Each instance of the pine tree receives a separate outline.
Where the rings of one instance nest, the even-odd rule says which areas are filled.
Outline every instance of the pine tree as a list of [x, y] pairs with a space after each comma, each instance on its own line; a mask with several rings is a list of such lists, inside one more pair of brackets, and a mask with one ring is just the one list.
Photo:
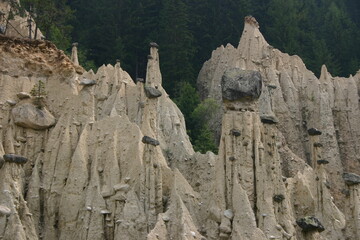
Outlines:
[[39, 80], [38, 83], [36, 83], [30, 93], [33, 96], [39, 98], [45, 97], [47, 94], [45, 90], [45, 83], [43, 81]]
[[34, 98], [33, 102], [37, 108], [42, 109], [45, 105], [44, 98], [45, 98], [47, 94], [45, 88], [45, 84], [43, 81], [39, 80], [38, 83], [36, 83], [30, 93]]

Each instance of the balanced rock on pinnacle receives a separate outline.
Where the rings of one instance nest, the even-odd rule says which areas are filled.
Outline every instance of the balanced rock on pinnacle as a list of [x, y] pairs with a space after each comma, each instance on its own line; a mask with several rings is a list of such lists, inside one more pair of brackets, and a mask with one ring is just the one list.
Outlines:
[[222, 77], [221, 88], [222, 86], [222, 96], [223, 100], [235, 101], [240, 100], [240, 101], [245, 100], [255, 100], [259, 98], [261, 94], [262, 84], [262, 79], [260, 73], [256, 71], [244, 70], [237, 68], [232, 68], [225, 71]]

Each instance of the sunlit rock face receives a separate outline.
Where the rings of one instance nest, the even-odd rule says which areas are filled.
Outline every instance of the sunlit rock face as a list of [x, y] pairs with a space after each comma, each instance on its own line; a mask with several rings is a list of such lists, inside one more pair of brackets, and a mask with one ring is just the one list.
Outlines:
[[[349, 79], [332, 78], [324, 67], [320, 80], [307, 70], [299, 58], [289, 56], [271, 48], [262, 37], [255, 19], [246, 17], [244, 31], [238, 49], [230, 46], [219, 48], [205, 65], [198, 78], [203, 92], [218, 99], [224, 114], [218, 117], [222, 123], [219, 132], [220, 146], [218, 155], [195, 153], [187, 135], [183, 115], [164, 90], [159, 65], [158, 45], [151, 42], [145, 81], [135, 81], [121, 68], [121, 62], [100, 67], [97, 73], [84, 71], [78, 63], [76, 44], [73, 49], [71, 60], [51, 43], [44, 41], [15, 40], [7, 37], [0, 37], [0, 235], [4, 239], [64, 239], [104, 240], [117, 239], [200, 239], [337, 239], [358, 239], [360, 203], [356, 156], [357, 150], [358, 97], [357, 93], [358, 75]], [[40, 80], [44, 85], [44, 91], [36, 90]]]
[[[2, 72], [0, 78], [1, 125], [0, 132], [1, 178], [0, 201], [1, 206], [0, 227], [3, 239], [39, 239], [124, 239], [146, 239], [148, 234], [159, 224], [161, 213], [166, 219], [166, 225], [181, 226], [169, 232], [169, 236], [195, 235], [194, 240], [202, 237], [194, 223], [199, 216], [199, 203], [203, 201], [199, 195], [175, 167], [195, 154], [186, 134], [185, 123], [182, 113], [168, 97], [161, 85], [161, 77], [157, 48], [150, 47], [152, 57], [148, 62], [147, 82], [135, 84], [128, 74], [120, 68], [120, 64], [103, 66], [96, 73], [86, 72], [49, 42], [41, 41], [16, 40], [2, 36], [0, 48], [3, 54], [0, 60]], [[40, 81], [45, 84], [40, 107], [36, 101], [38, 96], [32, 96], [29, 92], [36, 93], [37, 85]], [[168, 159], [172, 160], [173, 169], [169, 167]]]
[[[263, 123], [277, 125], [274, 129], [281, 141], [277, 143], [283, 177], [293, 178], [302, 171], [300, 166], [307, 165], [314, 169], [323, 168], [326, 173], [325, 181], [327, 189], [332, 193], [335, 202], [345, 214], [349, 224], [345, 235], [353, 236], [358, 222], [351, 209], [355, 207], [358, 196], [350, 200], [349, 195], [351, 191], [342, 178], [343, 172], [360, 173], [359, 150], [360, 143], [359, 132], [359, 111], [358, 94], [360, 73], [346, 78], [332, 77], [324, 65], [322, 68], [321, 75], [318, 79], [313, 73], [309, 71], [298, 56], [289, 56], [270, 46], [259, 31], [259, 25], [254, 18], [248, 16], [245, 20], [245, 27], [237, 48], [230, 45], [220, 47], [213, 51], [211, 58], [203, 65], [198, 78], [198, 85], [202, 98], [214, 97], [220, 104], [223, 100], [220, 85], [224, 74], [230, 69], [237, 69], [257, 71], [261, 74], [263, 81], [262, 93], [258, 102], [258, 112]], [[220, 134], [222, 116], [220, 114], [215, 121], [218, 125], [214, 130], [218, 135], [221, 144], [223, 138]], [[320, 135], [312, 135], [310, 129], [320, 130]], [[320, 183], [317, 179], [314, 183]]]

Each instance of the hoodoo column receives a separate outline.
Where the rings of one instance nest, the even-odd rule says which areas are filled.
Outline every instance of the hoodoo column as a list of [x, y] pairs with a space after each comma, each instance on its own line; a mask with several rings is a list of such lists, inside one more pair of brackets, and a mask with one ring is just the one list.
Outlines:
[[244, 237], [248, 239], [266, 239], [261, 230], [257, 228], [256, 220], [254, 212], [256, 208], [256, 177], [254, 169], [255, 163], [259, 161], [259, 157], [263, 154], [263, 147], [261, 141], [261, 133], [260, 129], [261, 123], [258, 113], [258, 99], [261, 93], [262, 85], [262, 80], [259, 72], [251, 71], [245, 71], [238, 68], [227, 69], [222, 78], [222, 95], [225, 111], [222, 123], [222, 134], [220, 143], [219, 156], [216, 168], [218, 206], [224, 214], [221, 215], [221, 223], [219, 227], [219, 237], [222, 239], [243, 239]]

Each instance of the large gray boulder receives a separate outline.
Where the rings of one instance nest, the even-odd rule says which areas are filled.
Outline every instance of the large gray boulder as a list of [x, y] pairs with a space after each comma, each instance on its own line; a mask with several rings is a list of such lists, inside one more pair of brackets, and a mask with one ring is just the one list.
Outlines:
[[40, 109], [38, 108], [34, 105], [30, 103], [27, 103], [16, 107], [12, 110], [12, 114], [14, 121], [15, 124], [22, 127], [26, 128], [30, 128], [36, 130], [41, 130], [49, 128], [55, 124], [56, 120], [54, 116], [45, 108]]
[[257, 71], [246, 70], [242, 70], [238, 68], [230, 68], [224, 72], [221, 83], [222, 91], [222, 96], [223, 100], [233, 101], [252, 100], [256, 100], [260, 97], [261, 93], [262, 85], [262, 79], [261, 74]]

